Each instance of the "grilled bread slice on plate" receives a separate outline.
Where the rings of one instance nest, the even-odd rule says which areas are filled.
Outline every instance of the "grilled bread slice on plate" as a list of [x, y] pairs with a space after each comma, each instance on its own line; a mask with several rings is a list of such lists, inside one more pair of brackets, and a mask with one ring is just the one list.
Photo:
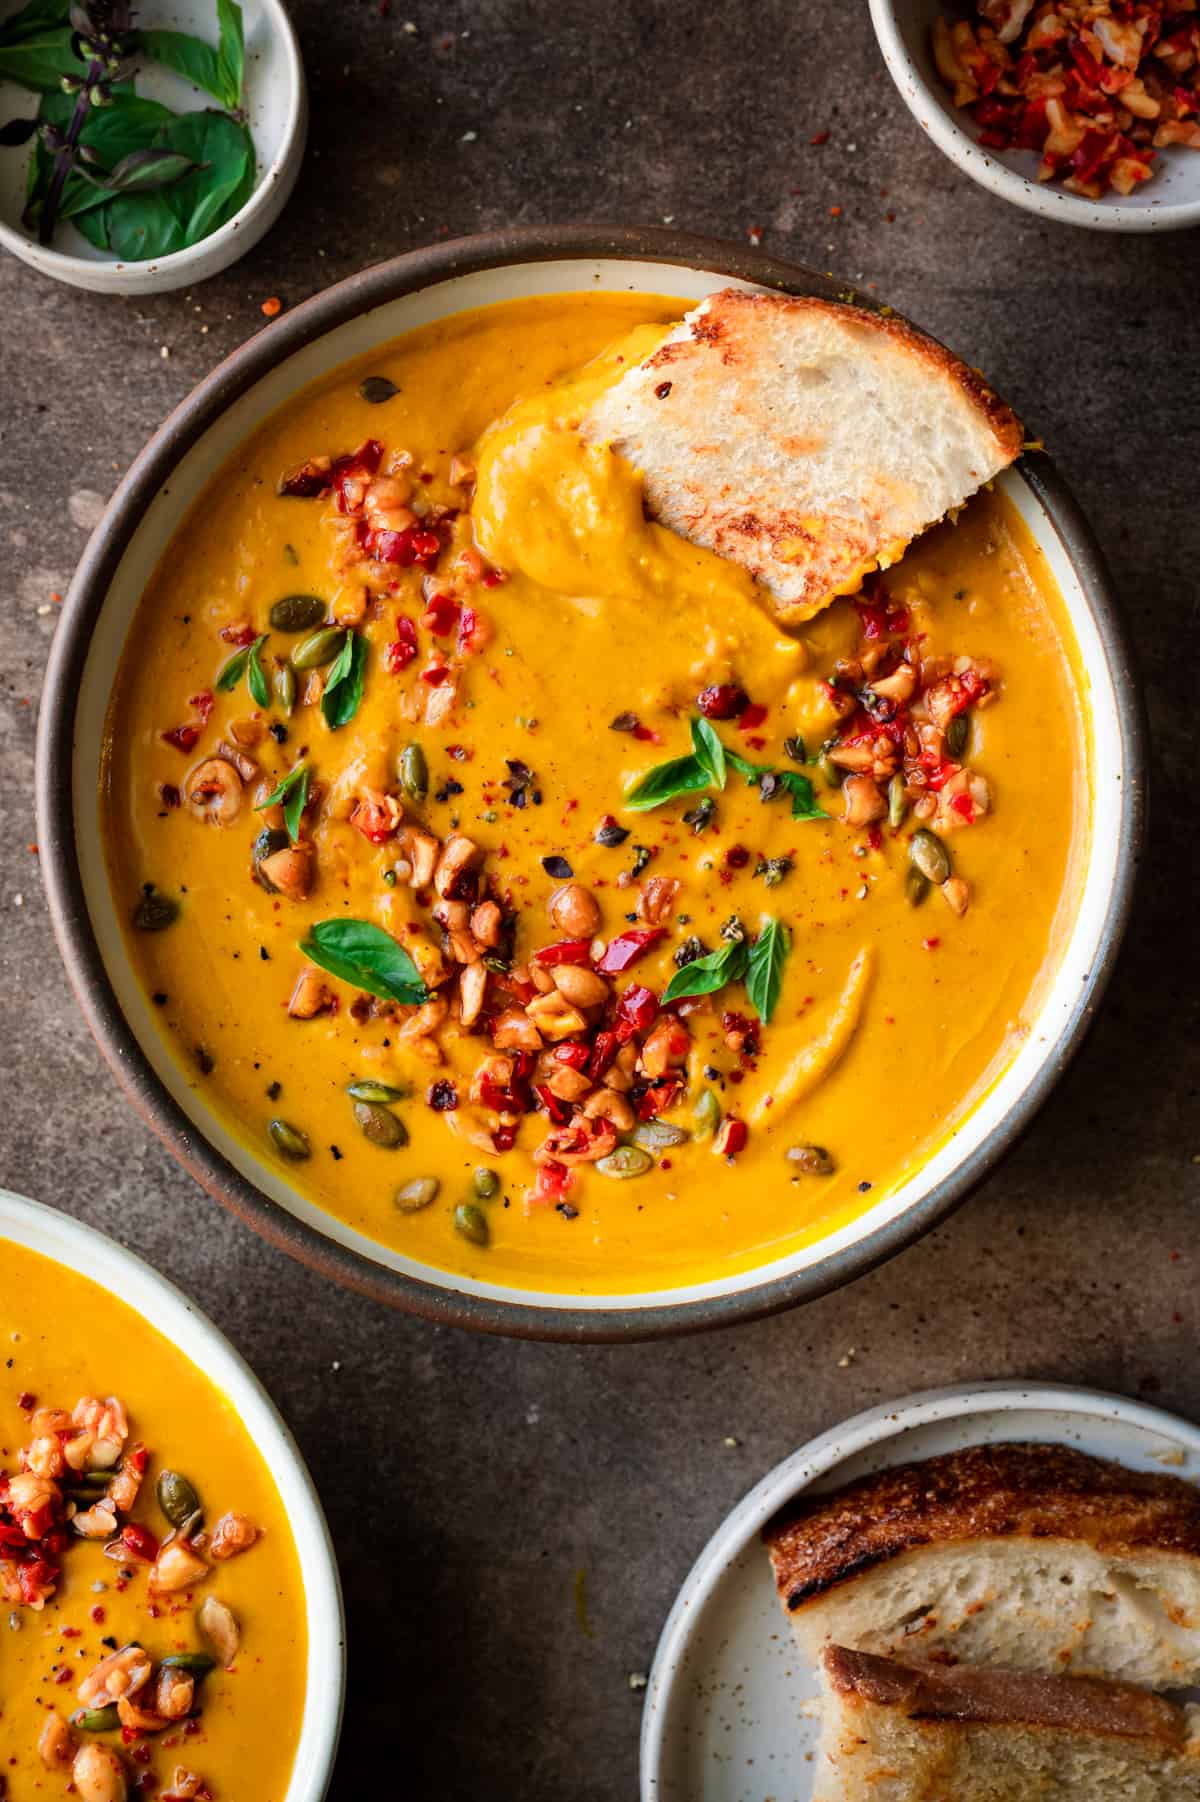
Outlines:
[[828, 1642], [874, 1653], [1039, 1671], [1108, 1676], [1155, 1687], [1184, 1687], [1200, 1682], [1200, 1489], [1176, 1477], [1135, 1472], [1060, 1445], [996, 1443], [881, 1471], [827, 1495], [802, 1495], [764, 1532], [779, 1595], [803, 1649], [815, 1662]]
[[581, 425], [588, 441], [608, 444], [641, 472], [650, 517], [747, 568], [767, 591], [784, 624], [808, 619], [838, 594], [857, 591], [865, 574], [896, 561], [912, 538], [956, 508], [1015, 458], [1024, 440], [1020, 423], [975, 371], [900, 318], [815, 299], [727, 290], [708, 297], [650, 355], [601, 396]]
[[1200, 1713], [1128, 1684], [1096, 1679], [1037, 1675], [1000, 1669], [912, 1664], [830, 1645], [823, 1654], [824, 1726], [812, 1802], [1046, 1802], [1052, 1797], [1068, 1802], [1200, 1802]]

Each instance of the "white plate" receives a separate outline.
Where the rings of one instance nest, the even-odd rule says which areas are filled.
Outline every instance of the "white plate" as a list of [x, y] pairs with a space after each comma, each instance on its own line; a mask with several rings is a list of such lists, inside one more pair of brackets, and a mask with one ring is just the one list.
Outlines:
[[680, 1591], [661, 1638], [647, 1692], [641, 1743], [641, 1802], [808, 1802], [812, 1792], [812, 1752], [818, 1736], [817, 1722], [803, 1713], [805, 1701], [817, 1693], [816, 1669], [800, 1654], [778, 1602], [760, 1530], [782, 1506], [804, 1489], [828, 1490], [879, 1469], [981, 1443], [1018, 1440], [1064, 1443], [1137, 1469], [1186, 1475], [1200, 1471], [1200, 1429], [1167, 1413], [1118, 1396], [1060, 1385], [994, 1385], [943, 1388], [867, 1411], [819, 1436], [775, 1468], [733, 1511], [706, 1546]]
[[138, 1258], [107, 1237], [68, 1216], [0, 1188], [0, 1257], [6, 1242], [19, 1244], [83, 1275], [124, 1302], [179, 1349], [230, 1402], [273, 1477], [292, 1530], [304, 1586], [308, 1643], [305, 1714], [285, 1802], [323, 1802], [331, 1779], [342, 1719], [346, 1662], [343, 1605], [333, 1545], [315, 1488], [294, 1440], [264, 1389], [233, 1347], [191, 1301]]

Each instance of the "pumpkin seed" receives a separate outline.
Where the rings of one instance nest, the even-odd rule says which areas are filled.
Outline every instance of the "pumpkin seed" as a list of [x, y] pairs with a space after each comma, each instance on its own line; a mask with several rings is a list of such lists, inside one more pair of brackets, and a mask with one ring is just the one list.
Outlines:
[[252, 860], [257, 864], [279, 851], [287, 848], [290, 842], [287, 831], [282, 828], [264, 828], [255, 838], [252, 848]]
[[437, 1197], [440, 1187], [439, 1179], [426, 1177], [412, 1180], [398, 1189], [394, 1198], [396, 1207], [405, 1212], [420, 1210], [430, 1205]]
[[706, 1139], [714, 1133], [720, 1118], [720, 1105], [713, 1091], [705, 1089], [698, 1098], [693, 1109], [694, 1127], [694, 1134], [697, 1139]]
[[891, 778], [888, 789], [888, 813], [889, 823], [892, 828], [899, 828], [905, 817], [908, 805], [905, 781], [899, 773]]
[[215, 1596], [208, 1595], [197, 1610], [197, 1624], [202, 1636], [212, 1648], [217, 1658], [223, 1666], [228, 1667], [232, 1664], [240, 1647], [240, 1629], [234, 1613]]
[[399, 760], [399, 778], [404, 793], [414, 800], [423, 800], [428, 792], [428, 770], [427, 761], [423, 748], [415, 742], [409, 742], [402, 751]]
[[905, 896], [910, 905], [914, 907], [920, 906], [925, 900], [929, 892], [931, 885], [927, 877], [914, 866], [907, 871], [905, 879]]
[[956, 715], [950, 722], [946, 731], [946, 744], [949, 755], [956, 760], [961, 760], [966, 749], [969, 737], [969, 720], [966, 712]]
[[296, 703], [297, 687], [295, 672], [291, 664], [286, 662], [277, 666], [273, 675], [272, 684], [275, 702], [279, 709], [285, 716], [290, 717]]
[[409, 1089], [395, 1086], [371, 1079], [361, 1079], [349, 1084], [346, 1092], [352, 1100], [371, 1103], [386, 1104], [397, 1102], [407, 1098], [411, 1092]]
[[342, 627], [326, 626], [314, 632], [303, 640], [292, 655], [291, 662], [296, 671], [307, 671], [324, 666], [332, 662], [340, 650], [344, 635]]
[[472, 1185], [475, 1195], [482, 1200], [492, 1200], [500, 1190], [501, 1184], [499, 1175], [494, 1171], [486, 1167], [479, 1167], [473, 1172]]
[[915, 831], [909, 846], [910, 861], [929, 882], [939, 885], [949, 878], [952, 866], [949, 854], [943, 842], [932, 832], [923, 827]]
[[305, 1161], [311, 1154], [311, 1146], [308, 1136], [302, 1130], [279, 1118], [269, 1121], [268, 1133], [276, 1148], [285, 1158], [294, 1161]]
[[180, 913], [179, 902], [150, 888], [143, 893], [133, 913], [133, 925], [138, 931], [153, 932], [164, 930], [176, 921]]
[[215, 1668], [216, 1661], [210, 1654], [198, 1651], [192, 1651], [168, 1655], [162, 1658], [161, 1663], [162, 1667], [184, 1671], [198, 1678], [203, 1678]]
[[469, 1203], [462, 1203], [457, 1206], [454, 1213], [454, 1224], [457, 1231], [471, 1243], [481, 1246], [486, 1245], [490, 1238], [490, 1229], [486, 1218], [479, 1208]]
[[633, 1144], [652, 1153], [657, 1153], [677, 1146], [687, 1141], [690, 1135], [682, 1127], [658, 1120], [653, 1120], [639, 1123], [631, 1135]]
[[787, 1159], [807, 1174], [828, 1175], [833, 1174], [836, 1168], [835, 1162], [827, 1150], [823, 1147], [815, 1145], [797, 1145], [789, 1148], [786, 1153]]
[[595, 1169], [606, 1176], [615, 1179], [630, 1179], [644, 1174], [653, 1167], [653, 1159], [647, 1151], [634, 1144], [621, 1145], [595, 1163]]
[[269, 610], [269, 622], [272, 629], [283, 633], [297, 633], [312, 630], [323, 623], [326, 617], [326, 603], [316, 595], [299, 593], [288, 595], [276, 601]]
[[374, 1102], [356, 1101], [353, 1110], [355, 1122], [368, 1140], [379, 1147], [392, 1149], [401, 1147], [408, 1142], [409, 1134], [404, 1122], [384, 1106]]
[[360, 396], [370, 404], [382, 404], [399, 392], [398, 387], [389, 378], [381, 376], [368, 376], [361, 382], [359, 389]]
[[173, 1526], [180, 1527], [185, 1520], [200, 1509], [200, 1501], [194, 1486], [186, 1476], [172, 1469], [164, 1469], [159, 1475], [156, 1490], [159, 1507], [164, 1515]]
[[834, 787], [840, 787], [844, 779], [845, 773], [838, 765], [834, 763], [828, 753], [823, 750], [817, 758], [817, 767], [825, 782]]
[[69, 1717], [71, 1725], [80, 1730], [91, 1733], [110, 1732], [119, 1728], [121, 1724], [117, 1707], [113, 1704], [102, 1708], [90, 1709], [80, 1708]]

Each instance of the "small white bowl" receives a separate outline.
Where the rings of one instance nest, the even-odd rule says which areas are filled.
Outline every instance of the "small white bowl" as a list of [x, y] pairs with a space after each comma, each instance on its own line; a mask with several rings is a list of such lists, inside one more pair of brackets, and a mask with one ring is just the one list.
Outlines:
[[977, 129], [966, 111], [956, 108], [933, 62], [931, 33], [936, 18], [949, 12], [949, 0], [870, 0], [871, 19], [888, 69], [910, 111], [941, 151], [981, 186], [1024, 209], [1045, 218], [1097, 230], [1137, 232], [1176, 230], [1200, 224], [1200, 152], [1178, 147], [1158, 154], [1153, 177], [1125, 197], [1111, 192], [1095, 201], [1067, 192], [1058, 184], [1036, 182], [1037, 154], [1024, 150], [996, 151], [979, 145]]
[[[21, 223], [30, 150], [0, 149], [0, 244], [31, 266], [63, 283], [96, 292], [138, 296], [189, 287], [227, 268], [253, 246], [275, 222], [295, 187], [304, 153], [308, 121], [307, 89], [297, 39], [281, 0], [242, 0], [245, 31], [245, 111], [257, 154], [255, 189], [240, 211], [215, 232], [194, 246], [145, 262], [124, 262], [92, 245], [68, 220], [56, 229], [52, 246], [41, 246]], [[216, 10], [212, 0], [146, 0], [139, 23], [188, 32], [215, 42]], [[171, 72], [145, 59], [138, 67], [137, 92], [183, 112], [217, 103]], [[39, 96], [10, 82], [0, 81], [0, 123], [35, 111]], [[18, 0], [0, 0], [0, 17], [17, 10]]]
[[304, 1718], [290, 1782], [283, 1802], [323, 1802], [331, 1781], [342, 1721], [346, 1667], [344, 1612], [334, 1550], [316, 1489], [292, 1436], [261, 1384], [227, 1340], [190, 1300], [139, 1259], [102, 1234], [55, 1210], [0, 1188], [0, 1259], [6, 1243], [16, 1243], [84, 1276], [124, 1302], [189, 1358], [231, 1405], [272, 1474], [293, 1533], [304, 1589], [308, 1646]]

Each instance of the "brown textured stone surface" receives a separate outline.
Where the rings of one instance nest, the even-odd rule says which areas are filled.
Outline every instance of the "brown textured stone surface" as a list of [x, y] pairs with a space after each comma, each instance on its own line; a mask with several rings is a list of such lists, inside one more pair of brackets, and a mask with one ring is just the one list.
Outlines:
[[[626, 1677], [646, 1668], [673, 1592], [710, 1531], [761, 1472], [817, 1430], [880, 1398], [959, 1378], [1036, 1375], [1121, 1389], [1200, 1415], [1195, 902], [1200, 234], [1122, 239], [1043, 225], [973, 187], [924, 140], [883, 73], [862, 0], [723, 0], [699, 10], [653, 0], [297, 1], [315, 109], [300, 189], [275, 231], [238, 267], [191, 293], [125, 302], [74, 293], [0, 257], [0, 641], [0, 1180], [117, 1234], [191, 1292], [251, 1359], [292, 1423], [322, 1491], [342, 1559], [353, 1649], [346, 1735], [334, 1795], [626, 1802], [635, 1792], [639, 1702]], [[1083, 1054], [1019, 1150], [951, 1224], [853, 1288], [773, 1322], [678, 1344], [586, 1350], [486, 1341], [413, 1323], [325, 1287], [217, 1211], [131, 1115], [80, 1022], [53, 945], [30, 847], [34, 712], [54, 611], [99, 505], [151, 429], [222, 353], [264, 326], [258, 304], [273, 293], [290, 304], [367, 263], [434, 238], [509, 224], [580, 220], [661, 223], [739, 239], [758, 226], [766, 248], [866, 282], [986, 370], [1053, 450], [1100, 531], [1142, 653], [1155, 750], [1152, 848], [1130, 938], [1101, 1017]], [[586, 1633], [574, 1589], [586, 1570]]]

